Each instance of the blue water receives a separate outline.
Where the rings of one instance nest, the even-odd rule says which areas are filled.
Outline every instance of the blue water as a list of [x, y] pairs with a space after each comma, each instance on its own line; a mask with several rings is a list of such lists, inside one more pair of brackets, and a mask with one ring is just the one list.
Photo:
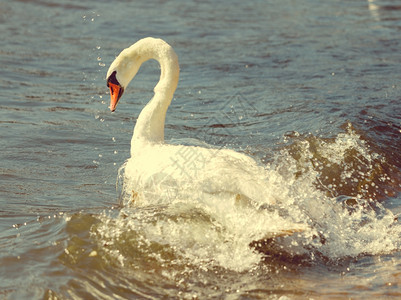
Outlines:
[[[45, 0], [41, 1], [5, 1], [0, 6], [0, 76], [0, 299], [60, 299], [185, 298], [277, 299], [283, 296], [291, 298], [379, 298], [400, 296], [401, 230], [397, 216], [401, 212], [400, 183], [401, 157], [399, 151], [401, 136], [401, 5], [396, 1], [229, 1], [212, 2], [186, 1], [66, 1]], [[180, 213], [155, 207], [135, 209], [120, 206], [118, 171], [129, 156], [131, 134], [137, 116], [150, 98], [159, 76], [158, 64], [152, 60], [144, 65], [125, 93], [115, 113], [108, 112], [109, 94], [105, 80], [107, 68], [123, 48], [146, 36], [162, 37], [176, 50], [180, 63], [180, 82], [166, 119], [166, 140], [175, 143], [206, 142], [218, 148], [225, 147], [246, 153], [278, 175], [275, 187], [286, 199], [284, 211], [291, 213], [311, 227], [311, 233], [255, 245], [241, 244], [253, 230], [251, 226], [233, 232], [216, 221], [220, 216], [182, 207]], [[253, 222], [244, 218], [246, 225]]]

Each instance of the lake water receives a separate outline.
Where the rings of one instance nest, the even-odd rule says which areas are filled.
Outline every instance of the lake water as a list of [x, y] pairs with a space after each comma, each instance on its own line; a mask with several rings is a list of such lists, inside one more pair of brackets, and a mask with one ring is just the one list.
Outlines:
[[[275, 299], [372, 298], [401, 297], [401, 224], [398, 216], [401, 212], [401, 51], [401, 4], [397, 1], [386, 0], [280, 1], [107, 1], [5, 0], [0, 6], [1, 45], [0, 50], [0, 139], [0, 299], [144, 299], [167, 298], [194, 299]], [[158, 64], [152, 60], [146, 63], [126, 91], [115, 114], [108, 111], [109, 95], [105, 80], [108, 66], [123, 48], [146, 36], [161, 37], [173, 46], [180, 59], [180, 82], [166, 119], [166, 141], [174, 143], [198, 144], [205, 142], [217, 148], [230, 148], [253, 156], [271, 175], [271, 191], [283, 200], [278, 210], [281, 217], [307, 225], [309, 229], [291, 236], [256, 242], [254, 238], [271, 222], [267, 213], [257, 218], [240, 210], [206, 210], [193, 199], [159, 206], [130, 207], [122, 205], [120, 168], [129, 157], [131, 135], [138, 114], [152, 96], [152, 89], [159, 77]]]

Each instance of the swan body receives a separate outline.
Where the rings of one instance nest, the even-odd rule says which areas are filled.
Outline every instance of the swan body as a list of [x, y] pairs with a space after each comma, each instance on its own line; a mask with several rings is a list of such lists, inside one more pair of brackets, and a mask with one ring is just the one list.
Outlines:
[[133, 198], [138, 198], [146, 202], [146, 198], [154, 200], [157, 194], [161, 199], [167, 193], [172, 193], [175, 198], [181, 198], [195, 195], [212, 196], [227, 196], [235, 201], [259, 206], [275, 204], [276, 199], [270, 192], [272, 185], [267, 178], [266, 170], [250, 157], [244, 154], [228, 149], [215, 149], [207, 147], [176, 145], [164, 143], [164, 126], [166, 113], [178, 84], [179, 74], [178, 58], [172, 47], [162, 40], [153, 38], [144, 38], [121, 52], [112, 63], [107, 73], [107, 82], [111, 95], [110, 110], [114, 111], [120, 98], [130, 82], [137, 73], [142, 63], [150, 59], [156, 59], [160, 64], [161, 72], [159, 81], [154, 90], [154, 96], [143, 109], [138, 117], [131, 142], [131, 157], [127, 162], [125, 169], [124, 190], [132, 192]]
[[[267, 170], [250, 157], [244, 154], [228, 149], [215, 149], [207, 147], [179, 145], [165, 143], [164, 136], [164, 128], [166, 112], [171, 102], [178, 83], [179, 75], [179, 69], [178, 58], [172, 47], [162, 40], [148, 37], [140, 40], [121, 52], [111, 64], [107, 73], [107, 83], [111, 94], [110, 110], [114, 111], [124, 91], [137, 73], [142, 63], [152, 58], [159, 62], [161, 70], [160, 79], [154, 89], [154, 95], [141, 112], [137, 120], [131, 142], [131, 156], [128, 160], [125, 167], [123, 192], [130, 195], [131, 202], [137, 205], [161, 204], [165, 201], [192, 199], [206, 203], [207, 207], [212, 207], [221, 211], [220, 215], [225, 215], [228, 206], [221, 206], [221, 202], [225, 200], [234, 205], [234, 209], [239, 207], [244, 209], [243, 213], [247, 214], [275, 204], [277, 200], [272, 191], [274, 185], [274, 179], [270, 181]], [[264, 238], [294, 233], [306, 229], [302, 224], [285, 223], [281, 225], [270, 224], [270, 232], [265, 233]]]
[[126, 190], [132, 190], [143, 198], [147, 195], [154, 193], [160, 193], [167, 190], [182, 194], [186, 187], [190, 186], [192, 192], [212, 194], [230, 194], [235, 198], [261, 204], [265, 203], [272, 204], [276, 201], [273, 196], [268, 196], [267, 183], [261, 178], [255, 178], [255, 174], [260, 174], [263, 169], [250, 156], [227, 149], [215, 149], [196, 146], [172, 145], [164, 143], [164, 128], [166, 112], [170, 104], [177, 86], [179, 77], [179, 69], [178, 58], [172, 47], [162, 40], [153, 38], [144, 38], [121, 52], [111, 65], [107, 73], [107, 83], [110, 89], [111, 99], [110, 110], [115, 111], [118, 102], [127, 86], [137, 73], [142, 63], [150, 59], [155, 59], [160, 63], [161, 73], [159, 81], [154, 90], [154, 96], [141, 112], [137, 120], [131, 143], [131, 157], [126, 164], [124, 185]]

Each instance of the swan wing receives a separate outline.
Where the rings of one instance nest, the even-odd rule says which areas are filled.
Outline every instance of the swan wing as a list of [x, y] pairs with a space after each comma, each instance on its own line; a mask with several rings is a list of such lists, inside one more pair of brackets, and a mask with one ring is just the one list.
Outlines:
[[167, 187], [177, 187], [181, 189], [191, 189], [198, 188], [200, 192], [211, 194], [230, 193], [239, 199], [252, 201], [260, 204], [272, 204], [276, 201], [269, 194], [269, 188], [266, 179], [265, 170], [251, 158], [243, 154], [227, 149], [212, 149], [195, 146], [191, 146], [160, 144], [156, 145], [142, 145], [128, 161], [125, 172], [127, 180], [132, 181], [137, 190], [160, 190]]

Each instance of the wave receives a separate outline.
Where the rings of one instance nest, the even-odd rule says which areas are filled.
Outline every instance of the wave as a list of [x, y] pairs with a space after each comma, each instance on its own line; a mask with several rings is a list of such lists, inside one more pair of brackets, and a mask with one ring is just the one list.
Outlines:
[[[148, 202], [144, 205], [130, 204], [132, 195], [126, 190], [121, 193], [123, 206], [118, 213], [97, 215], [97, 222], [90, 229], [91, 237], [109, 260], [124, 267], [138, 267], [138, 256], [147, 268], [162, 267], [167, 265], [182, 268], [189, 265], [204, 269], [223, 268], [240, 272], [253, 269], [257, 265], [292, 259], [306, 263], [312, 263], [317, 260], [335, 262], [348, 257], [389, 253], [400, 250], [401, 225], [398, 221], [398, 216], [385, 206], [385, 199], [396, 196], [399, 191], [399, 181], [394, 175], [398, 171], [382, 153], [376, 152], [351, 124], [347, 122], [343, 131], [332, 138], [323, 138], [309, 135], [305, 136], [295, 133], [286, 135], [286, 143], [273, 159], [265, 167], [269, 175], [270, 192], [281, 200], [277, 207], [263, 207], [257, 208], [240, 205], [223, 194], [208, 196], [201, 201], [197, 193], [184, 198], [166, 194], [160, 194], [153, 205]], [[287, 236], [265, 237], [268, 230], [272, 231], [287, 227], [295, 223], [305, 226], [303, 231]]]

